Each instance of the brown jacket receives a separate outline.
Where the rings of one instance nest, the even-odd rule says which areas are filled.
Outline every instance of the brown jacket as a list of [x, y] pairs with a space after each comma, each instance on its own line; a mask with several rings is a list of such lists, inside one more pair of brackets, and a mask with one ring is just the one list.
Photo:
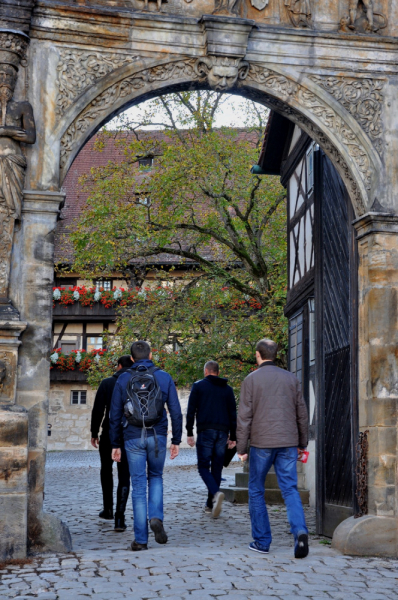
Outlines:
[[278, 367], [272, 362], [265, 362], [255, 371], [245, 378], [242, 384], [241, 389], [237, 426], [237, 453], [242, 454], [247, 452], [248, 441], [250, 440], [250, 445], [259, 448], [306, 447], [308, 442], [308, 415], [306, 405], [302, 396], [300, 383], [293, 374]]

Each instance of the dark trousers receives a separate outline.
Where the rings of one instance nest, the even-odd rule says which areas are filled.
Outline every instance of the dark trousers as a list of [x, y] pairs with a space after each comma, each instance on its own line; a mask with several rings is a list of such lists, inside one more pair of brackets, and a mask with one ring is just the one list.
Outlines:
[[208, 489], [208, 493], [207, 506], [212, 507], [213, 497], [218, 491], [220, 486], [223, 466], [226, 447], [228, 436], [226, 432], [210, 429], [198, 433], [196, 446], [197, 450], [198, 468], [199, 473]]
[[[99, 449], [101, 464], [100, 474], [103, 497], [103, 504], [105, 509], [113, 510], [113, 461], [111, 457], [112, 449], [108, 433], [102, 433], [99, 444]], [[122, 448], [122, 458], [120, 463], [117, 463], [118, 479], [116, 513], [123, 515], [125, 511], [130, 489], [130, 476], [127, 458], [124, 448]]]

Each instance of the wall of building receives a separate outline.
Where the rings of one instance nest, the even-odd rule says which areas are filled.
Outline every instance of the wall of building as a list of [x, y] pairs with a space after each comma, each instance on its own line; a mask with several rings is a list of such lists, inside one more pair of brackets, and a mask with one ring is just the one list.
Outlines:
[[[96, 392], [87, 383], [77, 382], [52, 382], [50, 388], [49, 411], [49, 433], [47, 451], [81, 450], [94, 450], [91, 444], [91, 434], [90, 430], [91, 414]], [[180, 447], [187, 447], [185, 423], [189, 393], [189, 389], [181, 388], [178, 392], [184, 419], [183, 428], [183, 441]], [[71, 391], [86, 391], [86, 405], [71, 404]], [[171, 423], [169, 418], [169, 429], [168, 442], [170, 445], [171, 435]]]

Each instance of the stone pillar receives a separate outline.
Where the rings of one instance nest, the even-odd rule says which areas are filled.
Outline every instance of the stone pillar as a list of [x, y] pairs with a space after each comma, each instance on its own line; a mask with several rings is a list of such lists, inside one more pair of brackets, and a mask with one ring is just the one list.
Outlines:
[[23, 408], [15, 406], [15, 402], [17, 375], [19, 336], [26, 327], [26, 323], [11, 321], [0, 321], [0, 516], [0, 561], [15, 558], [22, 558], [26, 556], [27, 536], [27, 491], [28, 418], [26, 412]]
[[43, 508], [49, 389], [49, 352], [51, 348], [52, 316], [52, 291], [54, 267], [54, 233], [60, 204], [64, 197], [64, 193], [43, 191], [25, 191], [20, 229], [15, 232], [10, 291], [11, 300], [19, 309], [21, 316], [28, 324], [23, 336], [19, 359], [20, 366], [17, 389], [17, 404], [27, 410], [29, 423], [28, 478], [29, 487], [28, 506], [28, 538], [30, 546], [37, 546], [42, 549], [66, 551], [71, 549], [70, 535], [66, 527], [54, 517], [43, 514]]
[[341, 523], [335, 531], [332, 546], [347, 554], [364, 555], [398, 556], [398, 473], [397, 469], [398, 447], [397, 433], [398, 401], [398, 215], [371, 212], [358, 219], [354, 224], [357, 232], [359, 259], [359, 312], [358, 369], [359, 431], [369, 430], [368, 475], [368, 515], [357, 519], [352, 517]]

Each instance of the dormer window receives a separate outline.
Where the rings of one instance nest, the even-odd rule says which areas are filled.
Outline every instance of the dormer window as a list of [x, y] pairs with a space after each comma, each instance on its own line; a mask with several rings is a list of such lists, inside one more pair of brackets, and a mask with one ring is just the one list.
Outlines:
[[150, 169], [153, 165], [153, 157], [147, 157], [145, 158], [139, 159], [138, 162], [140, 167]]

